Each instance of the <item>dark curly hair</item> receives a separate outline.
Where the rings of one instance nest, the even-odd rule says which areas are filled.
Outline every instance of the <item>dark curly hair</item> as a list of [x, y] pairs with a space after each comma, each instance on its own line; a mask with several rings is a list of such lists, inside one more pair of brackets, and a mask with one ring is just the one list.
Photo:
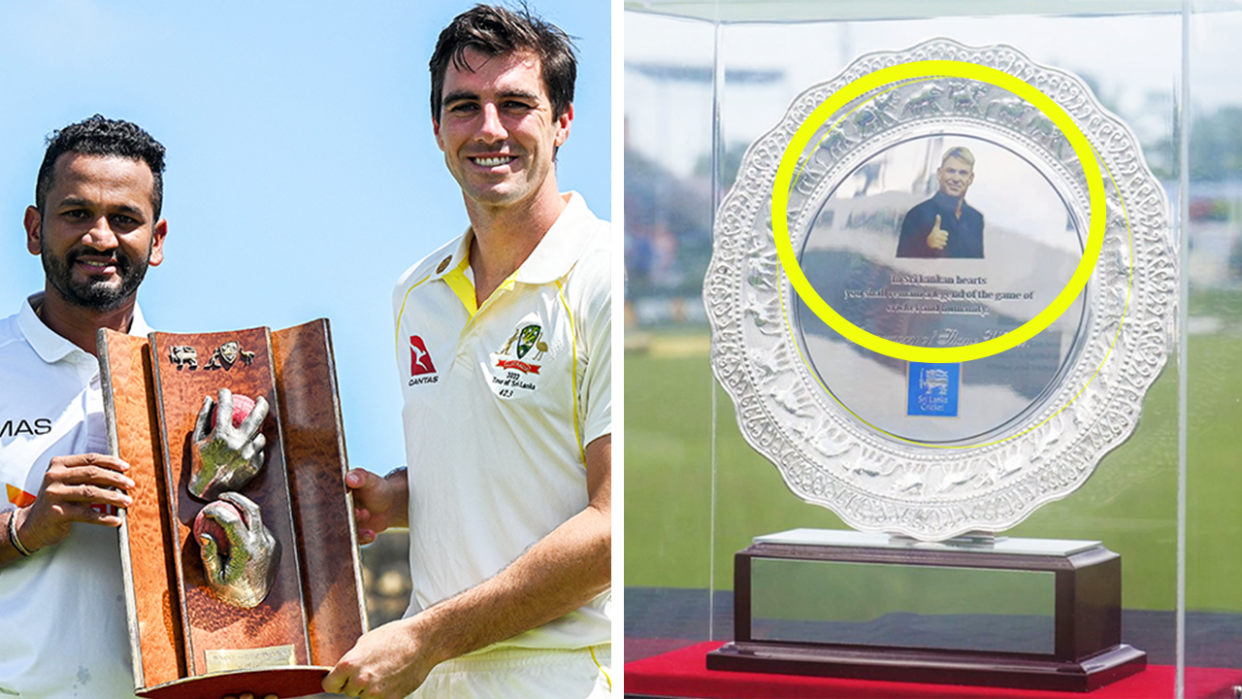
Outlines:
[[140, 127], [127, 121], [108, 119], [98, 114], [89, 118], [56, 131], [47, 137], [47, 149], [37, 177], [35, 197], [36, 206], [42, 215], [45, 211], [46, 198], [53, 185], [55, 163], [60, 156], [67, 153], [101, 156], [116, 156], [146, 162], [154, 178], [152, 201], [155, 219], [159, 219], [162, 206], [164, 160], [165, 148]]
[[571, 37], [559, 28], [538, 18], [524, 5], [516, 11], [497, 6], [479, 4], [456, 17], [440, 34], [429, 65], [431, 76], [431, 110], [433, 119], [439, 122], [446, 73], [450, 61], [457, 70], [472, 70], [463, 57], [468, 47], [492, 57], [517, 51], [530, 51], [539, 57], [543, 82], [552, 104], [554, 117], [560, 117], [568, 110], [573, 100], [577, 69], [577, 58]]

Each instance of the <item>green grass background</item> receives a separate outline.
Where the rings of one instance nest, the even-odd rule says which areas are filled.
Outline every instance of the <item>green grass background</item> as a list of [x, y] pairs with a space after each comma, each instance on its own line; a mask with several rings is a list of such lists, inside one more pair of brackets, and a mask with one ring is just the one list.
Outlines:
[[[799, 527], [846, 528], [829, 510], [802, 502], [787, 489], [775, 467], [752, 450], [739, 434], [731, 401], [711, 376], [706, 328], [636, 335], [625, 357], [625, 585], [701, 589], [711, 586], [711, 551], [715, 551], [714, 589], [732, 589], [732, 556], [758, 535]], [[1132, 438], [1104, 459], [1085, 485], [1066, 499], [1043, 506], [1007, 535], [1046, 538], [1097, 539], [1123, 556], [1123, 605], [1134, 609], [1171, 610], [1176, 606], [1177, 554], [1178, 415], [1177, 376], [1182, 367], [1175, 353], [1146, 399], [1140, 424]], [[1242, 499], [1238, 495], [1239, 471], [1238, 446], [1242, 433], [1242, 338], [1223, 333], [1190, 336], [1187, 423], [1188, 508], [1186, 529], [1187, 609], [1242, 612]], [[1232, 324], [1242, 318], [1242, 297], [1234, 293], [1192, 299], [1191, 313], [1209, 313]], [[714, 533], [712, 523], [713, 395], [716, 403], [714, 451], [717, 495]]]

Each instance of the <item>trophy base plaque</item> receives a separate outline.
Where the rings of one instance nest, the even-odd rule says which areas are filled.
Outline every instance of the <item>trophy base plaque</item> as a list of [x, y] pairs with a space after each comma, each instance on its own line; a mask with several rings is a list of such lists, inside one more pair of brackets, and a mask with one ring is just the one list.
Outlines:
[[216, 697], [239, 696], [244, 693], [251, 693], [257, 697], [272, 695], [283, 697], [298, 697], [322, 693], [322, 680], [330, 668], [314, 666], [291, 666], [285, 667], [230, 671], [173, 681], [165, 684], [145, 688], [137, 695], [150, 699], [184, 699], [189, 696]]
[[1120, 557], [1096, 542], [1019, 539], [925, 543], [882, 535], [840, 531], [796, 530], [759, 538], [735, 557], [735, 641], [707, 655], [708, 669], [1086, 692], [1144, 670], [1147, 654], [1120, 642]]

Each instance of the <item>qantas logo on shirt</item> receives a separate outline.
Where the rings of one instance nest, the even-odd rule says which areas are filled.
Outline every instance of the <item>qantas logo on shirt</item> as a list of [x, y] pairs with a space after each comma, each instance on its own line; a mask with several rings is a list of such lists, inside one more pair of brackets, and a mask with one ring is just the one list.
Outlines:
[[411, 365], [409, 386], [426, 383], [434, 383], [438, 380], [437, 371], [434, 365], [430, 354], [422, 338], [416, 334], [409, 337], [411, 360]]

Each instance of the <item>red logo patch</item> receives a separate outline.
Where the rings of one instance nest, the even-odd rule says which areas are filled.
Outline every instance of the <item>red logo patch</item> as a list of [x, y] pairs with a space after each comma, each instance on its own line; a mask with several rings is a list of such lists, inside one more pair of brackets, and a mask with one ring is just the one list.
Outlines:
[[510, 360], [500, 359], [496, 366], [508, 370], [517, 370], [526, 373], [538, 374], [541, 365], [530, 364], [519, 360]]
[[415, 376], [432, 373], [437, 373], [432, 360], [423, 340], [420, 336], [412, 335], [409, 339], [410, 343], [411, 359], [411, 376]]

